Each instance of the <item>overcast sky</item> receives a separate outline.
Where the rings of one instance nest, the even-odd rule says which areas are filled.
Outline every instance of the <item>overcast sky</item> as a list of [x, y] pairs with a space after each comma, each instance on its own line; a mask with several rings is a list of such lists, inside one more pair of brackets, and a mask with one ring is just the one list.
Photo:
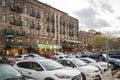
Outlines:
[[80, 30], [88, 31], [90, 29], [94, 29], [96, 30], [104, 33], [110, 35], [120, 36], [120, 0], [39, 0], [39, 1], [47, 4], [60, 10], [66, 12], [64, 13], [68, 13], [71, 17], [72, 16], [80, 20], [79, 21]]

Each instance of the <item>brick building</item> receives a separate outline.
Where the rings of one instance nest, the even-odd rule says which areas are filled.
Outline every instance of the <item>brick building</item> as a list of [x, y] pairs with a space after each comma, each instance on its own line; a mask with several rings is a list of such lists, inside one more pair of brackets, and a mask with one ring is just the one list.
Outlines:
[[37, 50], [41, 51], [42, 49], [51, 48], [51, 46], [52, 45], [54, 45], [55, 47], [52, 46], [52, 48], [61, 48], [61, 45], [64, 46], [64, 41], [69, 40], [77, 41], [78, 39], [78, 22], [79, 24], [78, 19], [74, 18], [70, 16], [66, 13], [48, 5], [43, 3], [36, 0], [0, 0], [0, 49], [1, 53], [5, 53], [9, 55], [18, 54], [16, 53], [22, 54], [27, 52], [27, 49], [32, 48], [40, 48]]

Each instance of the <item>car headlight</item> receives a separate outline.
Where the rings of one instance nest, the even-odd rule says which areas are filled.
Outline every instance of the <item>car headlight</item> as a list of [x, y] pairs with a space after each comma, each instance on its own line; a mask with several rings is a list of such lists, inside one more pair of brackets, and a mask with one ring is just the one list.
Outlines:
[[99, 65], [102, 67], [107, 67], [107, 65]]
[[89, 73], [94, 73], [94, 71], [89, 69], [86, 71]]
[[71, 76], [63, 74], [55, 74], [58, 78], [69, 79], [73, 76]]

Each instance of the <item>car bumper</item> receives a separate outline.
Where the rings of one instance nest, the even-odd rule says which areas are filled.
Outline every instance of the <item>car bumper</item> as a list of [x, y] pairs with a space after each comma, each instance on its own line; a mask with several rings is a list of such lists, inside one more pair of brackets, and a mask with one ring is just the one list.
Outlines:
[[90, 74], [87, 74], [86, 76], [86, 80], [100, 80], [100, 73], [94, 73]]

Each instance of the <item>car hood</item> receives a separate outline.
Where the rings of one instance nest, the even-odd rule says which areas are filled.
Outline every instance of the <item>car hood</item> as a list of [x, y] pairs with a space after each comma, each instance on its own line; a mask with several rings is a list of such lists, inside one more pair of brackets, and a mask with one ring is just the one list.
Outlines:
[[90, 70], [94, 71], [99, 70], [97, 67], [91, 65], [88, 65], [84, 66], [78, 67], [78, 70]]
[[77, 69], [69, 67], [65, 67], [65, 68], [54, 70], [54, 73], [58, 74], [56, 73], [61, 74], [72, 76], [75, 76], [80, 74], [80, 70], [79, 72]]

